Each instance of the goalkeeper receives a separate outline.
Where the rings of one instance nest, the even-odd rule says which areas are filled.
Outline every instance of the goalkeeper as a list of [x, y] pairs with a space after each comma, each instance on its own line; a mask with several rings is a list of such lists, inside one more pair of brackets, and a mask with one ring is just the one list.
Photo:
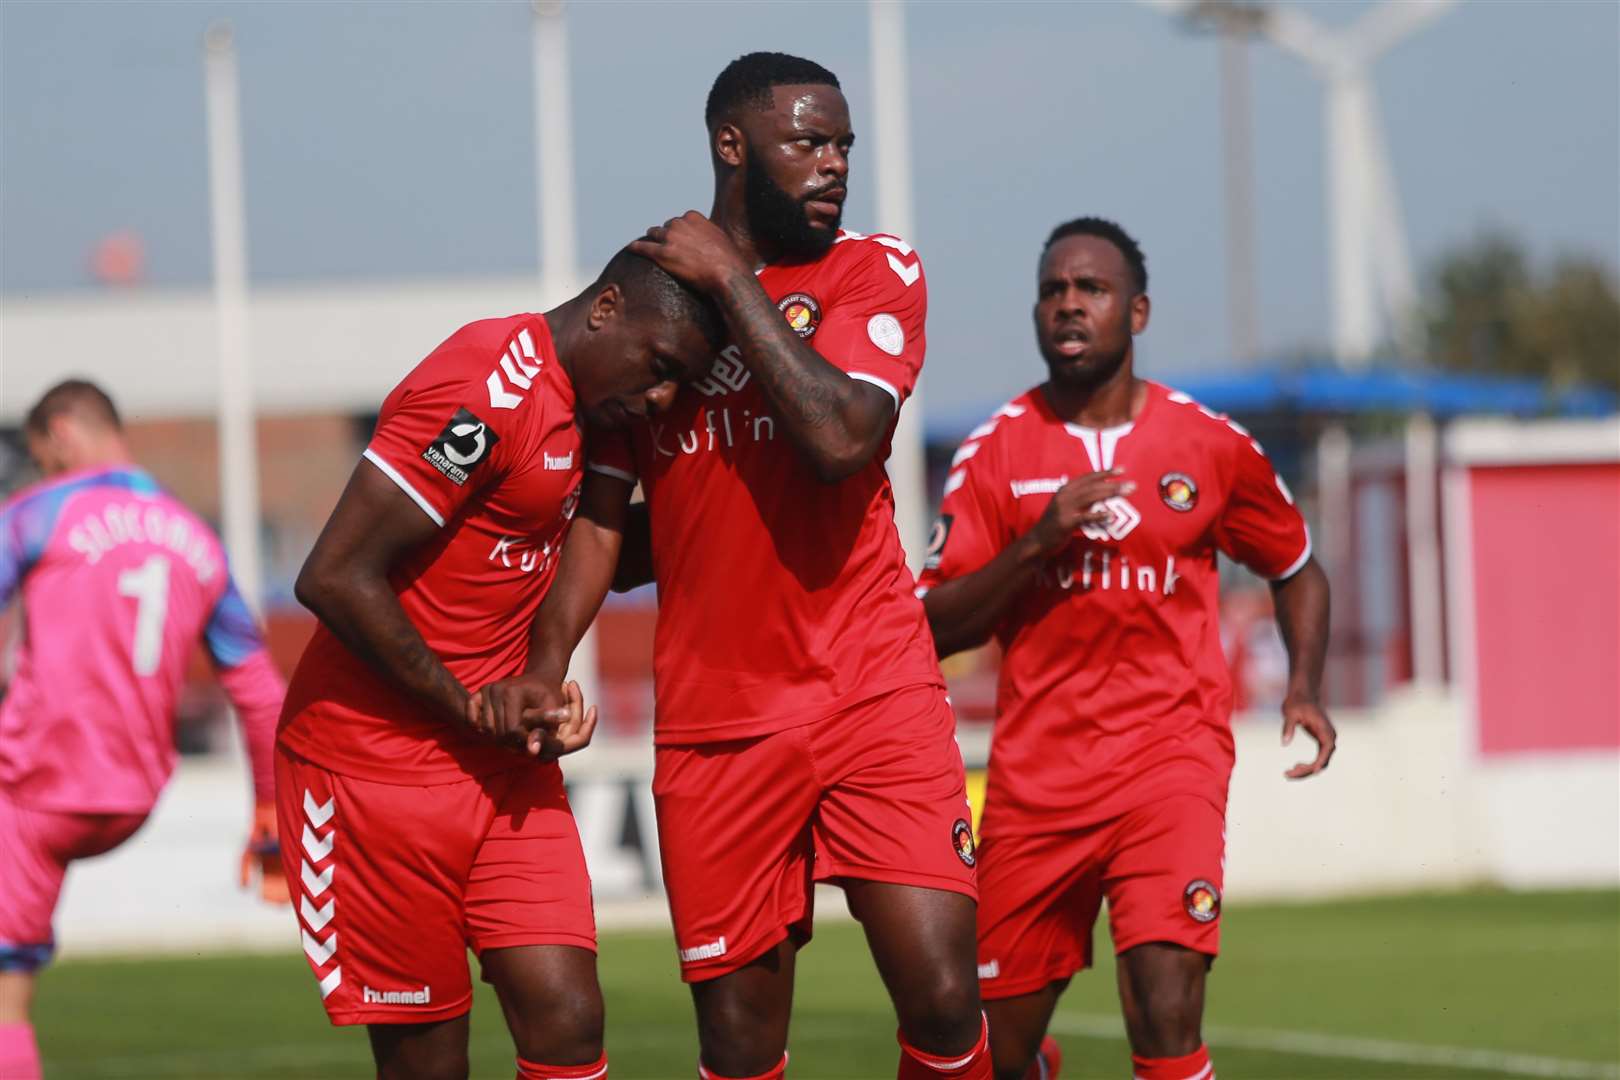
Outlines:
[[175, 765], [174, 712], [191, 654], [202, 643], [242, 722], [258, 809], [240, 871], [245, 885], [258, 865], [265, 899], [284, 902], [289, 895], [275, 847], [272, 741], [285, 689], [264, 648], [257, 626], [227, 570], [222, 544], [210, 528], [133, 463], [114, 404], [97, 386], [73, 379], [47, 391], [24, 422], [28, 448], [46, 478], [0, 507], [0, 611], [20, 592], [23, 603], [15, 672], [0, 704], [0, 1078], [38, 1080], [42, 1071], [29, 1013], [36, 975], [55, 950], [51, 921], [69, 861], [105, 853], [127, 839], [143, 824]]

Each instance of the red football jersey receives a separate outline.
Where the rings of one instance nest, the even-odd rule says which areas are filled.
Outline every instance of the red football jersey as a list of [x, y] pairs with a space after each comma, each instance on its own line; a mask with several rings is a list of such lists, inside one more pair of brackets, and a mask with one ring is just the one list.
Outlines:
[[984, 825], [986, 835], [1060, 830], [1104, 821], [1170, 794], [1200, 794], [1223, 810], [1234, 753], [1229, 723], [1233, 694], [1220, 640], [1217, 550], [1271, 579], [1286, 578], [1303, 566], [1311, 551], [1305, 522], [1257, 442], [1234, 422], [1165, 387], [1149, 382], [1146, 403], [1133, 423], [1102, 430], [1061, 422], [1038, 387], [1014, 400], [973, 431], [955, 455], [919, 592], [976, 570], [1035, 525], [1057, 489], [1077, 475], [1118, 466], [1137, 489], [1106, 502], [1112, 517], [1105, 527], [1087, 527], [1042, 567], [1033, 583], [1013, 602], [994, 634], [1003, 650]]
[[[656, 739], [662, 743], [692, 743], [750, 736], [810, 723], [878, 694], [910, 685], [942, 684], [926, 622], [895, 528], [893, 495], [884, 467], [888, 443], [858, 474], [834, 485], [818, 480], [732, 344], [718, 356], [707, 378], [683, 390], [671, 412], [592, 444], [589, 468], [641, 482], [648, 499], [659, 610], [655, 639]], [[903, 240], [846, 232], [815, 262], [771, 264], [758, 277], [795, 331], [830, 362], [893, 396], [897, 411], [915, 385], [925, 350], [926, 285], [919, 258]]]
[[[555, 573], [560, 549], [577, 505], [583, 459], [572, 385], [557, 360], [547, 322], [537, 314], [474, 322], [456, 332], [416, 367], [386, 398], [365, 458], [403, 490], [443, 530], [393, 568], [389, 577], [405, 613], [432, 650], [469, 691], [520, 672], [527, 661], [530, 622]], [[334, 772], [384, 782], [428, 785], [485, 774], [529, 760], [432, 714], [377, 673], [321, 625], [306, 649], [289, 685], [279, 737], [290, 750]]]

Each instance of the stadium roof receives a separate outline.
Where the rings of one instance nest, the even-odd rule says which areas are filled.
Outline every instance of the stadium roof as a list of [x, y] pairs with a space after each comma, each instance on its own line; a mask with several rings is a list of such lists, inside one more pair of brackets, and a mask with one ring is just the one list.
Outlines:
[[[1360, 373], [1325, 367], [1288, 369], [1277, 367], [1193, 374], [1165, 381], [1211, 408], [1239, 415], [1286, 412], [1324, 416], [1423, 411], [1440, 418], [1473, 415], [1548, 416], [1604, 416], [1620, 411], [1620, 397], [1610, 390], [1587, 384], [1557, 390], [1538, 380], [1424, 371], [1378, 365]], [[926, 425], [929, 442], [955, 442], [995, 409], [995, 404], [931, 414]]]

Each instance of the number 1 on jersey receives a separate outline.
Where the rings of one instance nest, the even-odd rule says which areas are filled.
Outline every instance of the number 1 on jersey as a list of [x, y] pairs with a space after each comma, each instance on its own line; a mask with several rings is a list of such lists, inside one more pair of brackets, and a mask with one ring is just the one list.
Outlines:
[[149, 676], [156, 672], [161, 660], [164, 627], [167, 611], [170, 562], [164, 555], [153, 555], [137, 569], [124, 570], [118, 577], [118, 590], [121, 595], [133, 598], [138, 601], [132, 655], [133, 669], [139, 676]]

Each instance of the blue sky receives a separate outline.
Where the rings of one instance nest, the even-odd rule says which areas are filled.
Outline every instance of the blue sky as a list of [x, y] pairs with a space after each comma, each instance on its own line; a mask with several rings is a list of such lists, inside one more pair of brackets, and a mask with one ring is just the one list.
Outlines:
[[[213, 19], [230, 18], [240, 47], [251, 274], [257, 282], [530, 271], [536, 260], [529, 21], [527, 3], [9, 3], [0, 4], [0, 288], [12, 295], [90, 287], [86, 256], [99, 237], [124, 227], [141, 233], [154, 284], [202, 284], [209, 266], [200, 35]], [[908, 6], [917, 243], [932, 279], [927, 405], [944, 410], [1002, 400], [1040, 377], [1029, 326], [1035, 253], [1053, 223], [1085, 212], [1113, 216], [1140, 238], [1153, 273], [1154, 323], [1140, 344], [1143, 371], [1164, 376], [1227, 363], [1215, 46], [1135, 3], [919, 3]], [[1620, 4], [1498, 0], [1463, 4], [1380, 61], [1375, 83], [1413, 251], [1421, 266], [1486, 225], [1521, 234], [1539, 259], [1576, 251], [1620, 265]], [[642, 228], [689, 207], [707, 208], [710, 183], [700, 112], [712, 76], [734, 55], [760, 47], [802, 53], [841, 74], [859, 132], [867, 128], [870, 80], [864, 3], [570, 3], [581, 260], [590, 270]], [[1300, 62], [1259, 44], [1252, 48], [1262, 345], [1289, 353], [1328, 338], [1320, 85]], [[873, 228], [869, 163], [858, 147], [846, 224]], [[1352, 21], [1370, 3], [1301, 4], [1324, 23]]]

